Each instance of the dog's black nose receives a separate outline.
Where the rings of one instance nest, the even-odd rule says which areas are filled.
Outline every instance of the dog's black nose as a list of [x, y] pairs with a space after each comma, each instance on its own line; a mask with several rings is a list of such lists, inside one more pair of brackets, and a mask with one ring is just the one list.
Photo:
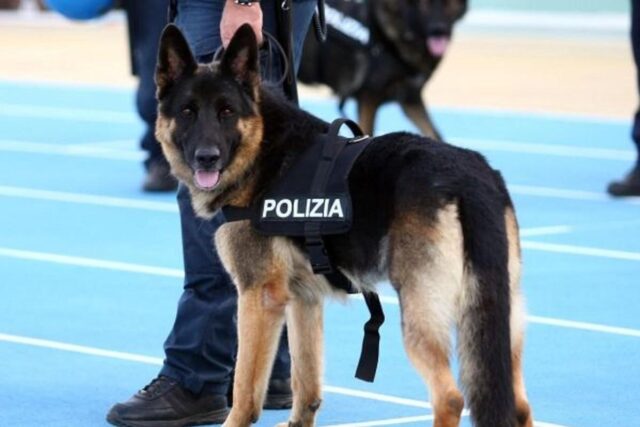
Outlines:
[[449, 36], [451, 31], [449, 26], [445, 23], [441, 22], [437, 21], [439, 22], [429, 22], [428, 26], [428, 30], [429, 36]]
[[219, 160], [220, 156], [220, 150], [216, 147], [208, 147], [206, 148], [200, 148], [196, 149], [195, 154], [195, 158], [198, 165], [204, 168], [208, 168], [213, 166]]

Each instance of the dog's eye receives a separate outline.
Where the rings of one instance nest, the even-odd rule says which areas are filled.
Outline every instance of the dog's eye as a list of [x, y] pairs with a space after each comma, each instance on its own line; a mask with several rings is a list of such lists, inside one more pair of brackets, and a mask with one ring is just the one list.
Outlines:
[[191, 107], [184, 107], [181, 111], [181, 115], [186, 118], [192, 117], [195, 113], [195, 109]]
[[220, 109], [219, 112], [219, 117], [222, 118], [227, 118], [233, 115], [234, 113], [233, 109], [228, 105], [226, 105]]

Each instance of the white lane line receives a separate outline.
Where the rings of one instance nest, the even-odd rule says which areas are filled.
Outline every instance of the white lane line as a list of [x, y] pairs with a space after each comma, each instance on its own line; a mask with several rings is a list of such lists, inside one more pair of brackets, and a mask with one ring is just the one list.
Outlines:
[[138, 124], [140, 121], [134, 112], [128, 112], [74, 108], [49, 107], [34, 105], [0, 103], [0, 116], [18, 118], [43, 118], [61, 120], [79, 121], [115, 124]]
[[561, 225], [557, 226], [537, 227], [528, 228], [524, 228], [520, 230], [520, 236], [523, 237], [538, 236], [549, 235], [564, 234], [572, 232], [573, 228], [569, 226], [565, 225]]
[[[161, 366], [163, 362], [162, 358], [148, 356], [132, 353], [115, 351], [93, 347], [73, 344], [57, 341], [0, 333], [0, 341], [70, 352], [94, 356], [110, 358], [141, 363], [158, 366]], [[396, 404], [406, 406], [429, 409], [433, 407], [429, 402], [410, 399], [340, 387], [324, 385], [323, 389], [325, 392], [366, 399]]]
[[[70, 256], [39, 252], [19, 250], [0, 247], [0, 256], [24, 260], [38, 261], [77, 266], [146, 274], [164, 277], [183, 278], [183, 271], [179, 269], [173, 269], [136, 264]], [[640, 337], [640, 330], [583, 322], [529, 315], [526, 319], [533, 324], [541, 324], [565, 328], [582, 330], [633, 337]], [[380, 295], [380, 299], [383, 304], [399, 306], [397, 297]], [[350, 295], [351, 299], [362, 299], [362, 295]]]
[[615, 199], [609, 196], [604, 192], [592, 192], [586, 191], [537, 186], [516, 185], [512, 184], [508, 186], [510, 194], [564, 199], [567, 200], [579, 200], [603, 202], [610, 202], [614, 201], [618, 204], [631, 204], [635, 205], [640, 204], [640, 197], [628, 197], [620, 199]]
[[137, 362], [154, 365], [162, 365], [163, 359], [136, 354], [109, 350], [49, 340], [0, 333], [0, 341], [58, 350], [84, 354], [89, 355], [116, 359]]
[[[562, 145], [536, 144], [512, 141], [488, 140], [482, 140], [467, 138], [449, 138], [450, 142], [456, 145], [481, 151], [497, 151], [513, 153], [535, 154], [576, 158], [585, 158], [599, 160], [609, 160], [630, 162], [636, 158], [636, 153], [631, 150], [612, 149]], [[120, 148], [122, 143], [110, 147], [106, 144], [102, 145], [93, 143], [65, 145], [52, 143], [44, 143], [15, 140], [0, 140], [0, 151], [44, 154], [49, 155], [60, 155], [99, 158], [130, 161], [141, 161], [145, 154], [141, 151], [134, 151]], [[133, 145], [128, 145], [134, 147], [136, 143], [132, 141]]]
[[0, 151], [24, 153], [32, 153], [78, 157], [131, 161], [139, 162], [144, 161], [145, 155], [142, 151], [138, 151], [108, 148], [94, 145], [88, 145], [76, 144], [72, 145], [64, 144], [40, 143], [28, 142], [16, 140], [0, 140]]
[[433, 408], [430, 402], [418, 400], [403, 398], [370, 392], [351, 389], [327, 385], [326, 384], [323, 388], [325, 392], [334, 393], [354, 397], [364, 398], [374, 400], [419, 408], [431, 409]]
[[447, 140], [456, 145], [480, 151], [498, 151], [514, 153], [536, 154], [576, 158], [584, 158], [602, 160], [632, 161], [636, 159], [637, 153], [632, 150], [597, 148], [563, 145], [537, 144], [512, 141], [490, 140], [486, 140], [467, 138], [450, 138]]
[[527, 319], [532, 323], [575, 329], [618, 335], [640, 338], [640, 330], [636, 330], [628, 328], [615, 327], [585, 322], [572, 321], [568, 320], [549, 318], [537, 316], [529, 315]]
[[605, 258], [634, 261], [640, 261], [640, 253], [636, 252], [622, 251], [580, 246], [561, 244], [538, 242], [523, 240], [521, 243], [522, 248], [531, 250], [578, 255]]
[[[628, 328], [617, 327], [592, 323], [553, 318], [531, 315], [527, 315], [527, 322], [534, 324], [539, 324], [564, 328], [582, 330], [586, 331], [604, 333], [608, 334], [640, 338], [640, 330]], [[380, 301], [384, 304], [398, 306], [399, 302], [396, 296], [380, 295]], [[362, 300], [362, 296], [358, 294], [348, 296], [352, 299]]]
[[423, 416], [403, 417], [359, 422], [326, 425], [322, 427], [360, 427], [396, 425], [402, 424], [413, 423], [428, 421], [434, 420], [435, 416], [433, 415], [425, 415]]
[[[32, 188], [0, 185], [0, 196], [25, 198], [32, 199], [95, 205], [173, 212], [178, 212], [177, 204], [173, 203], [145, 201], [140, 199], [122, 198], [76, 193], [36, 189]], [[602, 202], [614, 202], [612, 198], [603, 193], [599, 193], [565, 189], [532, 186], [514, 185], [508, 185], [510, 192], [514, 195], [554, 198], [569, 200], [578, 200]], [[629, 197], [615, 201], [616, 204], [627, 205], [640, 205], [640, 197]]]
[[[132, 353], [116, 351], [93, 347], [73, 344], [57, 341], [0, 333], [0, 341], [18, 344], [95, 356], [147, 364], [157, 366], [162, 366], [163, 362], [162, 358], [148, 356]], [[423, 401], [364, 391], [328, 385], [323, 385], [323, 392], [331, 393], [406, 406], [427, 409], [432, 409], [432, 405], [427, 401]], [[336, 424], [331, 427], [390, 425], [432, 420], [432, 415], [407, 417], [358, 423], [342, 424]], [[535, 422], [536, 427], [563, 427], [553, 424]], [[462, 416], [469, 416], [468, 410], [464, 410]]]
[[177, 203], [147, 201], [139, 199], [123, 198], [64, 192], [33, 189], [29, 188], [8, 186], [0, 186], [0, 196], [52, 201], [103, 206], [146, 210], [168, 212], [178, 212]]
[[152, 275], [167, 277], [184, 278], [183, 270], [137, 264], [113, 261], [48, 253], [22, 250], [0, 247], [0, 256], [17, 259], [26, 260], [47, 262], [51, 263], [101, 269]]

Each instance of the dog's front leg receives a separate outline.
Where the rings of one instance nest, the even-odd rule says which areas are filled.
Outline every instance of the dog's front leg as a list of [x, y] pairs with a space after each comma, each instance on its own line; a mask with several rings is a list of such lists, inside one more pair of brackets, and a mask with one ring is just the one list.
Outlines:
[[322, 374], [323, 368], [322, 364], [323, 346], [323, 305], [321, 299], [311, 302], [303, 301], [294, 297], [287, 309], [287, 328], [291, 355], [292, 373], [292, 386], [294, 397], [293, 406], [288, 427], [314, 427], [316, 413], [320, 406], [322, 394]]
[[286, 282], [282, 276], [276, 274], [260, 284], [247, 287], [239, 286], [238, 309], [238, 354], [236, 363], [233, 394], [233, 406], [224, 426], [229, 427], [245, 427], [256, 421], [260, 415], [278, 343], [284, 322], [285, 308], [288, 297]]
[[420, 131], [425, 136], [433, 138], [437, 140], [442, 140], [441, 136], [432, 121], [425, 105], [421, 98], [404, 101], [400, 101], [400, 104], [404, 113], [410, 120]]

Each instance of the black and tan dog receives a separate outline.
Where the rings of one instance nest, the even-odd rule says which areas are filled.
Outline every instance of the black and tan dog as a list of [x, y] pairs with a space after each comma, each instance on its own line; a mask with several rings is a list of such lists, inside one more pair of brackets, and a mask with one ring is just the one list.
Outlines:
[[[519, 285], [520, 267], [518, 227], [510, 198], [499, 174], [477, 153], [404, 132], [375, 137], [356, 162], [349, 176], [354, 225], [348, 233], [325, 238], [334, 264], [364, 290], [371, 290], [378, 281], [388, 279], [399, 295], [406, 352], [431, 391], [436, 427], [458, 426], [465, 401], [450, 370], [450, 328], [457, 325], [461, 380], [476, 427], [532, 427], [532, 420], [522, 376], [523, 316]], [[302, 151], [315, 134], [326, 132], [328, 124], [285, 101], [279, 94], [259, 83], [256, 37], [246, 24], [238, 30], [221, 60], [207, 65], [197, 65], [183, 36], [175, 26], [168, 26], [162, 36], [157, 73], [159, 112], [156, 133], [175, 176], [188, 186], [196, 213], [210, 219], [222, 206], [250, 206], [290, 165], [286, 160]], [[334, 292], [323, 276], [314, 275], [297, 239], [260, 235], [247, 220], [224, 224], [214, 237], [218, 251], [239, 291], [238, 326], [239, 345], [234, 386], [233, 407], [225, 426], [249, 426], [260, 414], [278, 339], [286, 317], [292, 360], [292, 382], [294, 401], [289, 426], [313, 426], [321, 402], [323, 297]]]
[[440, 139], [439, 134], [429, 115], [422, 97], [423, 88], [441, 61], [449, 44], [454, 25], [466, 12], [468, 0], [327, 0], [326, 6], [328, 30], [326, 42], [319, 43], [311, 30], [305, 42], [299, 77], [302, 82], [310, 84], [326, 84], [340, 97], [342, 105], [347, 98], [354, 98], [357, 103], [359, 123], [366, 133], [373, 134], [376, 112], [381, 105], [387, 102], [398, 102], [407, 116], [424, 135]]

